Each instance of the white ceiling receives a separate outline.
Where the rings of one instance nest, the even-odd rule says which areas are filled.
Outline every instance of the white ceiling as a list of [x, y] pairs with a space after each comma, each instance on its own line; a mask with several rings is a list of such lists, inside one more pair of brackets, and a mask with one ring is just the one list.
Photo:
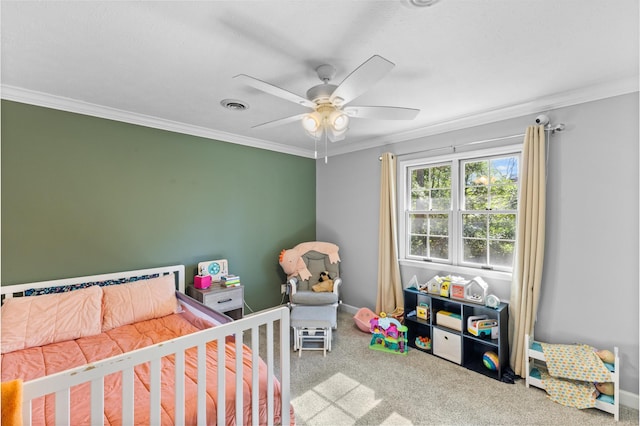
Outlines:
[[[638, 90], [639, 38], [639, 0], [441, 0], [431, 7], [413, 7], [408, 0], [360, 0], [145, 2], [51, 2], [1, 1], [1, 68], [2, 98], [79, 112], [309, 157], [313, 156], [314, 144], [297, 122], [270, 129], [252, 129], [253, 125], [308, 111], [303, 107], [239, 83], [232, 76], [244, 73], [303, 96], [310, 87], [320, 83], [314, 68], [327, 62], [336, 68], [335, 85], [375, 53], [397, 64], [393, 70], [352, 104], [411, 107], [422, 111], [413, 121], [352, 119], [346, 139], [329, 145], [329, 153], [334, 155], [526, 114], [534, 114], [558, 107]], [[228, 98], [246, 101], [250, 109], [240, 112], [223, 109], [219, 101]]]

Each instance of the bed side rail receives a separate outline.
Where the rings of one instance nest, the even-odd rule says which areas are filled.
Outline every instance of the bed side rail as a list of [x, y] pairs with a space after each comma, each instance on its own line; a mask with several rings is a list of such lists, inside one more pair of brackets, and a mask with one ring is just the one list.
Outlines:
[[[242, 319], [106, 359], [24, 383], [22, 412], [24, 424], [31, 425], [31, 401], [44, 395], [55, 394], [55, 425], [70, 425], [70, 387], [84, 383], [91, 382], [91, 424], [104, 424], [104, 376], [122, 371], [123, 424], [134, 424], [134, 367], [148, 362], [150, 367], [150, 414], [151, 424], [161, 424], [161, 358], [175, 354], [175, 418], [177, 424], [184, 424], [185, 414], [184, 409], [185, 397], [184, 392], [185, 350], [197, 346], [198, 380], [197, 403], [198, 425], [206, 425], [206, 343], [217, 340], [224, 342], [227, 336], [235, 335], [236, 396], [235, 417], [240, 425], [243, 420], [243, 366], [242, 357], [243, 333], [250, 330], [250, 341], [246, 343], [252, 350], [252, 384], [252, 389], [258, 389], [259, 377], [258, 363], [260, 350], [259, 328], [266, 327], [265, 361], [268, 377], [267, 389], [268, 395], [267, 402], [268, 424], [273, 424], [275, 415], [274, 398], [274, 377], [278, 377], [281, 387], [282, 425], [289, 425], [290, 388], [289, 312], [287, 307], [280, 307], [247, 316]], [[226, 413], [225, 394], [225, 372], [224, 363], [218, 362], [217, 424], [225, 424]], [[258, 404], [259, 392], [252, 392], [252, 420], [257, 425], [259, 419]], [[275, 361], [274, 328], [278, 321], [280, 343], [279, 360]], [[225, 357], [224, 344], [219, 344], [217, 356], [220, 360]]]

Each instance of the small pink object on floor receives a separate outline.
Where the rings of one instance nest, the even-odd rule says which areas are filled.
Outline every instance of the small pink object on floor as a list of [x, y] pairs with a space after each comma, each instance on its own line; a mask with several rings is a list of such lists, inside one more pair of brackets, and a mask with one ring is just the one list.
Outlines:
[[364, 307], [359, 310], [353, 318], [357, 327], [362, 331], [367, 333], [371, 333], [370, 319], [371, 319], [377, 316], [374, 312], [367, 308]]

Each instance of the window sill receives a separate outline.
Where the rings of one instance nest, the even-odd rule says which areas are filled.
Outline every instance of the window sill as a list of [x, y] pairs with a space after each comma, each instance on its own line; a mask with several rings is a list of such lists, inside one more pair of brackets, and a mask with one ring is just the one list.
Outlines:
[[431, 271], [442, 272], [449, 274], [458, 275], [471, 278], [478, 276], [488, 279], [511, 280], [512, 278], [512, 273], [508, 272], [474, 268], [459, 266], [449, 264], [403, 259], [399, 259], [399, 265], [417, 268]]

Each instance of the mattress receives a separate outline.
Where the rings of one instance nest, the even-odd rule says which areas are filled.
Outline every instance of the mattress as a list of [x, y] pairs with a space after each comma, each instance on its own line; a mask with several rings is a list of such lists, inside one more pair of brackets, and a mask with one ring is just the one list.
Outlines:
[[[2, 354], [1, 362], [2, 382], [19, 378], [26, 381], [90, 363], [192, 333], [212, 326], [212, 324], [187, 312], [183, 312], [119, 327], [100, 334]], [[141, 364], [134, 369], [135, 424], [149, 424], [149, 396], [150, 376], [148, 364]], [[108, 425], [122, 425], [121, 401], [122, 395], [121, 385], [122, 378], [119, 372], [106, 377], [104, 382], [105, 408], [104, 423]], [[196, 424], [195, 400], [197, 393], [197, 347], [185, 352], [185, 408], [187, 424]], [[161, 416], [162, 424], [174, 424], [173, 414], [174, 400], [174, 368], [173, 357], [164, 357], [162, 361]], [[225, 342], [226, 424], [236, 424], [235, 411], [235, 344], [231, 337]], [[209, 342], [207, 346], [206, 376], [207, 384], [207, 419], [216, 419], [217, 377], [217, 342]], [[71, 388], [71, 424], [90, 424], [89, 383]], [[243, 401], [245, 408], [240, 424], [251, 424], [252, 358], [250, 347], [243, 346]], [[54, 425], [54, 396], [50, 395], [33, 401], [33, 425]], [[267, 379], [266, 365], [260, 360], [259, 368], [260, 418], [258, 423], [266, 423]], [[275, 380], [274, 384], [276, 424], [281, 421], [281, 408], [278, 400], [280, 393], [280, 384]], [[295, 420], [291, 409], [289, 413], [293, 425]]]

